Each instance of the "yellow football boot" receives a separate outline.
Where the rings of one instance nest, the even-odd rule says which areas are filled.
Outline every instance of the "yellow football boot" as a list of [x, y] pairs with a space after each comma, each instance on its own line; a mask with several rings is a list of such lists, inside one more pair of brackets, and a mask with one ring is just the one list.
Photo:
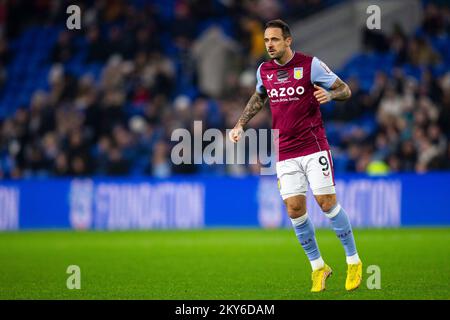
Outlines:
[[347, 275], [345, 286], [346, 290], [350, 291], [353, 290], [357, 289], [360, 285], [362, 280], [362, 262], [357, 263], [359, 264], [348, 264]]
[[312, 280], [313, 284], [312, 285], [311, 292], [319, 292], [325, 290], [325, 284], [326, 280], [332, 273], [332, 269], [326, 264], [320, 269], [318, 269], [312, 272]]

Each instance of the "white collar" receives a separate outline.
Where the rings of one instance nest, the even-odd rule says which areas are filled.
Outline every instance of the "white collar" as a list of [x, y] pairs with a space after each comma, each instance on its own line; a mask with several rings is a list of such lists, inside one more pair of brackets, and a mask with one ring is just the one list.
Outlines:
[[293, 50], [293, 55], [291, 57], [286, 63], [282, 64], [280, 64], [275, 58], [274, 61], [275, 63], [280, 66], [284, 66], [290, 62], [293, 58], [295, 56], [295, 52]]

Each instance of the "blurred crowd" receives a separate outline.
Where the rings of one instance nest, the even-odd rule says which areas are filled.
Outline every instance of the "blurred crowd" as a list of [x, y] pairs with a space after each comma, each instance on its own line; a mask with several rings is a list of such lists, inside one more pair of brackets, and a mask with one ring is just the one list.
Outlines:
[[391, 34], [370, 31], [365, 28], [363, 38], [364, 50], [381, 62], [385, 56], [392, 61], [391, 71], [377, 71], [369, 90], [361, 90], [357, 79], [348, 74], [348, 82], [354, 94], [351, 100], [337, 104], [325, 116], [335, 130], [340, 130], [340, 134], [335, 144], [335, 154], [341, 165], [341, 170], [374, 173], [399, 172], [424, 172], [450, 169], [450, 145], [447, 141], [450, 137], [450, 50], [450, 12], [448, 4], [439, 6], [429, 2], [425, 7], [422, 23], [414, 35], [408, 36], [397, 26]]
[[[256, 67], [266, 58], [263, 37], [264, 21], [285, 16], [289, 22], [299, 18], [292, 9], [304, 7], [310, 10], [296, 10], [304, 15], [320, 10], [327, 1], [314, 0], [290, 1], [267, 0], [255, 1], [173, 1], [173, 10], [167, 10], [157, 1], [96, 1], [81, 1], [83, 28], [79, 31], [61, 30], [54, 45], [48, 53], [49, 70], [47, 87], [34, 92], [28, 105], [19, 106], [13, 114], [0, 121], [0, 178], [106, 175], [146, 175], [158, 177], [189, 173], [226, 174], [249, 174], [260, 172], [251, 166], [174, 165], [171, 159], [171, 149], [178, 142], [170, 140], [174, 129], [185, 128], [193, 132], [194, 121], [202, 121], [202, 129], [217, 128], [224, 131], [233, 127], [254, 90]], [[437, 76], [430, 70], [446, 58], [427, 41], [428, 37], [449, 37], [449, 10], [430, 4], [426, 7], [419, 35], [405, 35], [400, 28], [392, 34], [364, 34], [366, 51], [392, 54], [396, 61], [391, 75], [379, 71], [369, 91], [362, 89], [357, 78], [350, 74], [345, 77], [352, 89], [353, 98], [324, 109], [323, 115], [336, 161], [336, 172], [421, 172], [450, 169], [450, 71], [442, 72]], [[13, 54], [7, 44], [30, 26], [22, 22], [57, 25], [65, 22], [65, 1], [36, 1], [42, 5], [30, 19], [14, 20], [14, 32], [4, 31], [0, 43], [0, 83], [8, 80], [4, 70]], [[251, 120], [249, 127], [267, 129], [271, 127], [270, 109], [266, 107]], [[423, 71], [418, 80], [404, 72], [404, 65], [420, 66]], [[89, 71], [85, 66], [100, 66], [98, 73]]]

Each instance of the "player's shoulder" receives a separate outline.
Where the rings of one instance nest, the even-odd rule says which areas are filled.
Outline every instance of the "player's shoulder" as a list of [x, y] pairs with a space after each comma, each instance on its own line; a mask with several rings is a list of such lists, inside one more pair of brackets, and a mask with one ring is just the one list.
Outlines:
[[272, 65], [272, 61], [264, 61], [260, 63], [257, 69], [257, 75], [261, 77], [265, 74], [273, 70], [275, 67], [276, 66]]
[[267, 61], [264, 61], [260, 63], [257, 68], [257, 72], [261, 72], [260, 71], [262, 67]]
[[267, 60], [269, 61], [263, 61], [259, 64], [258, 69], [257, 67], [258, 72], [269, 69], [273, 68], [275, 65], [272, 60]]
[[295, 51], [295, 59], [298, 61], [307, 61], [311, 62], [315, 57], [311, 55], [298, 51]]

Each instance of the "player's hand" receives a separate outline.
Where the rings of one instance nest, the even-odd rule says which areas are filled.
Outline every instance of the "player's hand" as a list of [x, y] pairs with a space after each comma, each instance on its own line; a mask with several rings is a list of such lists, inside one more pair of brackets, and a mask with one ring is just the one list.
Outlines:
[[243, 127], [239, 125], [236, 125], [229, 133], [229, 138], [232, 142], [237, 143], [240, 139], [242, 135], [243, 131]]
[[316, 85], [314, 85], [314, 87], [316, 90], [314, 91], [314, 95], [317, 100], [320, 104], [323, 104], [328, 102], [332, 100], [331, 93], [326, 90], [323, 88]]

